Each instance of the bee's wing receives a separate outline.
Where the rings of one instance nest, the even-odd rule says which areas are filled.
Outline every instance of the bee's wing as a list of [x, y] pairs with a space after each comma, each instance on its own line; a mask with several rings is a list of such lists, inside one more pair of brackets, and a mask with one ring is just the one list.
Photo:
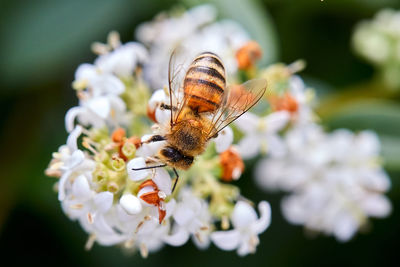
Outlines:
[[175, 124], [180, 112], [184, 106], [186, 101], [184, 94], [183, 82], [188, 66], [187, 57], [184, 57], [185, 53], [184, 49], [182, 47], [178, 47], [173, 50], [169, 62], [168, 75], [169, 89], [169, 93], [171, 112], [171, 116], [170, 123], [171, 127]]
[[244, 83], [240, 85], [234, 85], [228, 86], [225, 90], [224, 96], [221, 104], [219, 108], [213, 115], [211, 118], [211, 126], [208, 132], [208, 139], [215, 137], [218, 132], [219, 132], [227, 126], [246, 112], [258, 102], [261, 98], [265, 92], [267, 87], [267, 81], [264, 79], [254, 79]]

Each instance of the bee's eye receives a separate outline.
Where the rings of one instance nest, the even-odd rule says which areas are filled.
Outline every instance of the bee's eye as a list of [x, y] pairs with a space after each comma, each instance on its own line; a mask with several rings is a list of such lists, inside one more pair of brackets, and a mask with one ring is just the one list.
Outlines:
[[167, 146], [161, 150], [161, 154], [173, 162], [176, 162], [182, 160], [183, 156], [179, 151], [172, 147]]

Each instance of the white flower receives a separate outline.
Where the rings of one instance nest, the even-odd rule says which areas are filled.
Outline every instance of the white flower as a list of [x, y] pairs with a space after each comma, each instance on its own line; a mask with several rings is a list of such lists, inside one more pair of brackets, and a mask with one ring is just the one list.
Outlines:
[[277, 158], [266, 158], [259, 162], [256, 171], [256, 178], [259, 185], [266, 189], [279, 189], [291, 192], [282, 202], [282, 209], [285, 216], [291, 223], [303, 225], [307, 228], [327, 234], [335, 235], [338, 240], [347, 241], [368, 221], [368, 217], [385, 217], [391, 212], [391, 205], [387, 198], [382, 194], [390, 188], [390, 181], [386, 174], [378, 163], [379, 149], [379, 141], [375, 133], [364, 131], [357, 135], [347, 130], [337, 130], [330, 134], [325, 133], [320, 127], [311, 124], [307, 127], [298, 127], [291, 130], [285, 135], [286, 151], [284, 156]]
[[161, 124], [162, 125], [166, 125], [170, 122], [171, 112], [170, 110], [161, 107], [162, 104], [169, 106], [170, 106], [170, 100], [169, 96], [166, 95], [164, 90], [163, 89], [159, 89], [154, 92], [148, 103], [148, 112], [152, 117], [153, 115], [157, 123]]
[[236, 204], [233, 212], [231, 218], [234, 229], [227, 231], [216, 231], [211, 234], [211, 239], [215, 245], [224, 250], [232, 250], [237, 249], [237, 253], [241, 256], [244, 256], [250, 253], [254, 253], [259, 242], [258, 235], [266, 230], [270, 224], [271, 214], [270, 205], [264, 201], [260, 202], [258, 206], [260, 213], [260, 218], [257, 220], [257, 215], [253, 208], [247, 203], [239, 200]]
[[74, 122], [77, 117], [81, 124], [98, 128], [108, 124], [126, 123], [128, 115], [126, 113], [126, 105], [119, 96], [124, 92], [125, 88], [124, 84], [116, 77], [114, 75], [100, 71], [95, 65], [85, 64], [81, 64], [78, 68], [75, 74], [75, 80], [74, 84], [81, 89], [87, 88], [86, 90], [80, 92], [80, 101], [79, 106], [71, 108], [66, 115], [65, 121], [67, 131], [71, 131], [74, 126]]
[[[143, 157], [138, 157], [129, 161], [127, 165], [127, 171], [130, 179], [134, 181], [138, 181], [142, 180], [151, 174], [151, 170], [147, 169], [142, 169], [147, 167], [145, 160]], [[142, 170], [137, 170], [140, 169]]]
[[140, 213], [142, 210], [142, 206], [139, 199], [135, 196], [131, 194], [125, 194], [120, 198], [119, 202], [122, 208], [130, 215], [132, 215]]
[[241, 116], [235, 123], [238, 127], [245, 135], [240, 141], [237, 148], [239, 152], [244, 159], [248, 159], [256, 156], [260, 152], [267, 152], [273, 155], [281, 155], [284, 151], [283, 144], [280, 137], [278, 135], [279, 131], [285, 127], [290, 118], [290, 114], [285, 111], [279, 111], [261, 118], [252, 113], [248, 112]]
[[63, 200], [65, 196], [65, 190], [66, 184], [71, 177], [75, 177], [81, 174], [90, 173], [94, 168], [94, 162], [86, 156], [84, 152], [78, 149], [77, 140], [81, 134], [82, 130], [82, 126], [77, 126], [70, 134], [67, 140], [67, 145], [61, 146], [58, 152], [53, 154], [53, 161], [50, 165], [49, 169], [55, 170], [59, 170], [61, 175], [60, 180], [58, 184], [58, 189], [59, 193], [58, 196], [59, 200]]
[[183, 245], [189, 239], [190, 235], [193, 235], [193, 240], [196, 245], [201, 248], [206, 248], [209, 244], [209, 236], [211, 229], [211, 216], [208, 209], [208, 204], [202, 199], [195, 196], [189, 188], [185, 188], [179, 195], [179, 200], [174, 210], [173, 217], [176, 224], [172, 235], [165, 238], [165, 242], [171, 245], [178, 246]]
[[217, 153], [221, 153], [227, 150], [231, 145], [233, 141], [233, 133], [232, 129], [228, 126], [229, 127], [226, 127], [218, 133], [218, 135], [216, 138], [212, 139], [215, 142], [216, 148]]
[[146, 49], [142, 44], [135, 42], [130, 42], [118, 47], [113, 51], [104, 55], [98, 56], [100, 57], [96, 59], [95, 64], [102, 72], [106, 73], [110, 73], [115, 75], [119, 77], [127, 77], [132, 76], [137, 67], [142, 65], [146, 62], [148, 57], [148, 53]]
[[145, 78], [150, 84], [153, 89], [162, 87], [168, 84], [167, 74], [169, 58], [173, 50], [178, 47], [181, 53], [177, 55], [177, 61], [184, 66], [188, 66], [197, 54], [206, 51], [214, 52], [221, 57], [224, 63], [228, 74], [234, 74], [237, 70], [237, 64], [235, 58], [236, 50], [249, 40], [248, 34], [244, 31], [242, 27], [235, 22], [229, 20], [214, 22], [216, 18], [216, 10], [211, 6], [205, 5], [191, 9], [184, 13], [179, 17], [156, 17], [154, 21], [141, 25], [136, 32], [137, 38], [144, 43], [149, 46], [150, 54], [150, 58], [144, 69]]

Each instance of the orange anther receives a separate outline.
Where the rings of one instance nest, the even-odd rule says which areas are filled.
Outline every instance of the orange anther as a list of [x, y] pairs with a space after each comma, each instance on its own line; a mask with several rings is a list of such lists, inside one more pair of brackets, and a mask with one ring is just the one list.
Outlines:
[[118, 128], [113, 132], [111, 137], [113, 142], [118, 143], [122, 142], [124, 137], [126, 136], [126, 133], [124, 129], [122, 128]]
[[240, 175], [244, 170], [244, 164], [242, 159], [238, 152], [232, 147], [229, 148], [229, 149], [225, 151], [220, 154], [220, 163], [222, 167], [223, 172], [221, 178], [223, 180], [229, 182], [233, 180], [231, 179], [239, 179], [238, 175]]
[[147, 203], [152, 205], [159, 206], [160, 199], [157, 191], [151, 191], [153, 192], [143, 193], [140, 197], [141, 199]]
[[139, 190], [147, 186], [149, 186], [153, 187], [153, 189], [158, 191], [158, 187], [157, 186], [154, 182], [154, 181], [150, 179], [148, 180], [147, 180], [140, 184], [139, 189]]
[[289, 93], [287, 92], [282, 96], [271, 96], [270, 99], [269, 99], [273, 110], [278, 111], [285, 110], [294, 113], [298, 111], [298, 104], [297, 100]]
[[259, 60], [262, 56], [262, 50], [259, 44], [255, 41], [249, 41], [239, 49], [236, 53], [236, 57], [239, 69], [245, 70], [250, 68], [254, 66], [257, 60]]

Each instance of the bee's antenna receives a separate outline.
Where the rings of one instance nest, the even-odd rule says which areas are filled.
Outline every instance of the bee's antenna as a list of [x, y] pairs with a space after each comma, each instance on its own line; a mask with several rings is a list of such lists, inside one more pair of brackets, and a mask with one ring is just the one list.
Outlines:
[[150, 169], [158, 168], [162, 167], [166, 167], [168, 165], [164, 164], [163, 165], [149, 166], [144, 167], [140, 168], [132, 168], [132, 170], [136, 171]]

